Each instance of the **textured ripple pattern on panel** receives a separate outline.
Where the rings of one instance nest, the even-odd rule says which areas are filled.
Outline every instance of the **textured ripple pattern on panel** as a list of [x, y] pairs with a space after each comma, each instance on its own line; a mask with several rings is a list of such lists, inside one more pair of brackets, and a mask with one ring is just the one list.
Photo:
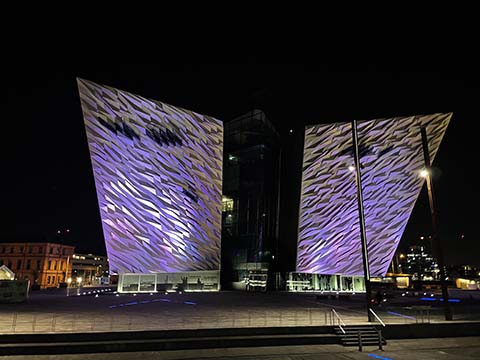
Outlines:
[[223, 125], [219, 120], [88, 81], [79, 79], [78, 83], [104, 233], [111, 271], [122, 273], [174, 272], [204, 270], [219, 270], [220, 264]]
[[[310, 273], [356, 275], [363, 275], [355, 175], [348, 167], [353, 165], [351, 122], [306, 127], [305, 138], [297, 256], [297, 271]], [[373, 120], [358, 122], [359, 145], [365, 214], [370, 270], [371, 276], [384, 276], [387, 271], [424, 182], [418, 173], [424, 166], [420, 127], [426, 124], [431, 158], [434, 159], [452, 115], [452, 113]]]

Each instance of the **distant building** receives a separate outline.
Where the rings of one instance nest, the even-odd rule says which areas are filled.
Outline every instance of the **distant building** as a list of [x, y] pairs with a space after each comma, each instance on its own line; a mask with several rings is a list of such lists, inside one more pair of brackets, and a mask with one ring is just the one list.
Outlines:
[[454, 279], [459, 278], [473, 279], [478, 278], [480, 277], [480, 268], [477, 267], [473, 265], [463, 264], [459, 265], [452, 265], [447, 267], [447, 271], [450, 276]]
[[223, 124], [225, 136], [224, 143], [222, 217], [222, 258], [223, 288], [246, 288], [249, 283], [249, 273], [255, 278], [255, 285], [261, 277], [261, 284], [266, 285], [266, 276], [261, 276], [261, 272], [266, 274], [273, 260], [277, 254], [278, 232], [279, 200], [280, 146], [280, 136], [262, 111], [254, 110]]
[[66, 283], [71, 274], [72, 268], [72, 256], [76, 247], [52, 243], [5, 243], [0, 245], [0, 266], [5, 265], [15, 273], [16, 279], [21, 280], [30, 280], [30, 286], [42, 288], [57, 287], [62, 283]]
[[452, 265], [447, 267], [448, 278], [455, 282], [456, 287], [467, 290], [480, 290], [480, 268], [473, 265], [462, 264], [460, 265]]
[[400, 260], [400, 267], [402, 271], [407, 274], [412, 274], [412, 281], [434, 281], [439, 280], [439, 269], [437, 261], [435, 260], [428, 247], [423, 245], [413, 245], [408, 248], [407, 254]]
[[81, 277], [81, 285], [99, 285], [103, 284], [105, 279], [107, 279], [109, 274], [108, 261], [107, 257], [105, 256], [89, 254], [77, 254], [79, 253], [73, 255], [72, 260], [72, 281], [74, 284], [80, 282], [78, 281]]

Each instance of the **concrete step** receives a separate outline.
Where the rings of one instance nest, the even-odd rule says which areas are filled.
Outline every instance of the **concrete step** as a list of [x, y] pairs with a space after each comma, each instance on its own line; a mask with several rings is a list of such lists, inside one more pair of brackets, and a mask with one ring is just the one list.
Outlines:
[[236, 336], [271, 335], [317, 334], [333, 334], [333, 326], [294, 326], [290, 327], [256, 327], [234, 328], [189, 329], [173, 330], [154, 330], [136, 331], [90, 332], [66, 333], [42, 333], [10, 334], [2, 334], [0, 337], [0, 343], [18, 343], [65, 342], [101, 341], [118, 340], [149, 339], [183, 338], [202, 337]]
[[282, 335], [254, 335], [202, 337], [189, 337], [154, 339], [108, 340], [100, 341], [54, 342], [18, 343], [0, 344], [0, 355], [31, 355], [54, 354], [90, 353], [113, 352], [148, 351], [211, 348], [240, 347], [295, 345], [330, 344], [340, 344], [339, 338], [333, 334], [284, 334]]
[[[342, 332], [340, 328], [336, 327], [335, 332], [340, 339], [341, 343], [345, 346], [359, 346], [359, 333], [360, 333], [362, 344], [362, 346], [378, 346], [379, 340], [379, 336], [378, 331], [374, 327], [370, 325], [364, 326], [348, 326], [344, 327], [345, 333]], [[386, 345], [386, 340], [382, 337], [382, 345]]]

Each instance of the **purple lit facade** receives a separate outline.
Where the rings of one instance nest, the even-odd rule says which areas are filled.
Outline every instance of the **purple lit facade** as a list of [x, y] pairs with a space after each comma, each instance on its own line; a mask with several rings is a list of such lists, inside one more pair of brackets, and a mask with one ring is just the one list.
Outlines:
[[220, 270], [223, 136], [223, 124], [219, 120], [88, 81], [79, 79], [78, 83], [101, 216], [111, 273], [134, 273], [139, 274]]
[[[351, 168], [353, 164], [351, 122], [306, 127], [305, 138], [297, 256], [297, 272], [322, 274], [363, 275], [355, 175]], [[420, 128], [425, 125], [429, 139], [430, 157], [434, 159], [452, 115], [452, 113], [421, 116], [399, 117], [358, 122], [358, 128], [366, 228], [370, 269], [371, 276], [384, 276], [392, 259], [424, 182], [419, 172], [424, 166]]]

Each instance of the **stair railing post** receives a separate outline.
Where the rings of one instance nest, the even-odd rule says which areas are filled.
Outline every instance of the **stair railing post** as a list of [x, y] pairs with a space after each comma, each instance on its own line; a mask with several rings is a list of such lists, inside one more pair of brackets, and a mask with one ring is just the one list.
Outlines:
[[359, 351], [362, 352], [362, 340], [361, 333], [362, 332], [358, 331], [358, 337]]
[[383, 346], [382, 333], [381, 329], [379, 330], [378, 331], [378, 336], [379, 346], [379, 350], [382, 350], [383, 352]]

